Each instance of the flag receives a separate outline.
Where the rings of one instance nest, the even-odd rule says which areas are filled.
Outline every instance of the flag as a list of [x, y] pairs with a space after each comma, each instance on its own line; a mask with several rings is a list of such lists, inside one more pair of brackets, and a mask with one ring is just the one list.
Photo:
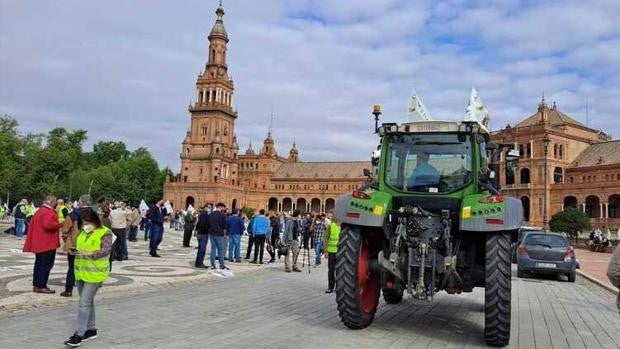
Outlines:
[[466, 116], [465, 121], [477, 122], [479, 123], [483, 122], [486, 117], [486, 122], [488, 125], [489, 118], [488, 114], [488, 110], [481, 100], [475, 88], [472, 88], [468, 107], [466, 109]]
[[409, 122], [416, 121], [416, 114], [424, 121], [428, 121], [432, 120], [432, 119], [426, 108], [417, 94], [413, 91], [410, 98], [410, 101], [407, 113], [408, 118]]
[[187, 209], [187, 213], [188, 211], [191, 215], [192, 214], [195, 212], [195, 208], [190, 204]]
[[139, 208], [140, 212], [144, 214], [148, 211], [149, 207], [144, 200], [141, 200], [140, 205], [139, 203]]
[[173, 213], [174, 211], [171, 204], [169, 200], [166, 200], [165, 204], [164, 202], [164, 207], [165, 207], [168, 214]]

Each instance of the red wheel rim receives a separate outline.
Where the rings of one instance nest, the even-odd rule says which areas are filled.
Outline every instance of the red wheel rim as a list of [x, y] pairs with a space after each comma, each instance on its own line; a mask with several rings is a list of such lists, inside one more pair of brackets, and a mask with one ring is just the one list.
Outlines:
[[377, 273], [371, 273], [369, 266], [368, 249], [363, 242], [360, 250], [358, 264], [358, 284], [360, 303], [362, 310], [366, 313], [371, 313], [376, 306], [377, 300], [380, 290], [378, 277]]

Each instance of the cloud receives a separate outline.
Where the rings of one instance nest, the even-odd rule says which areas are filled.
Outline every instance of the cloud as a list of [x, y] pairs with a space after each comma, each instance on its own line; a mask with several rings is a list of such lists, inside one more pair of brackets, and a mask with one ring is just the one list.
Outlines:
[[[543, 91], [549, 101], [556, 100], [560, 109], [585, 123], [585, 102], [589, 102], [591, 127], [606, 127], [609, 133], [620, 134], [618, 126], [604, 124], [620, 111], [620, 66], [620, 32], [614, 21], [620, 14], [618, 1], [595, 1], [588, 4], [575, 1], [478, 1], [450, 0], [441, 2], [393, 0], [301, 0], [226, 1], [224, 22], [230, 37], [228, 66], [235, 83], [235, 102], [239, 112], [236, 130], [243, 152], [251, 138], [256, 150], [265, 138], [271, 113], [275, 113], [274, 135], [279, 153], [286, 156], [295, 139], [303, 160], [366, 160], [376, 144], [370, 110], [373, 103], [383, 104], [383, 121], [404, 121], [407, 98], [414, 87], [434, 116], [459, 120], [464, 114], [470, 88], [475, 85], [492, 114], [492, 127], [504, 127], [534, 113]], [[161, 163], [178, 170], [180, 144], [189, 125], [188, 103], [195, 95], [195, 79], [205, 65], [208, 42], [206, 38], [213, 24], [217, 2], [179, 1], [172, 2], [134, 1], [0, 1], [0, 112], [12, 114], [20, 121], [23, 130], [37, 132], [58, 126], [89, 129], [89, 144], [101, 139], [124, 140], [130, 148], [147, 146]]]

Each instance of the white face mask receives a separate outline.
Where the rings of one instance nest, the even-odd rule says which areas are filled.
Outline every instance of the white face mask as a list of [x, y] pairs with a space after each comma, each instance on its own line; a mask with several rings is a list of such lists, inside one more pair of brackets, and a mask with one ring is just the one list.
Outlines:
[[88, 233], [89, 233], [95, 230], [96, 226], [93, 224], [85, 224], [83, 227], [84, 231]]

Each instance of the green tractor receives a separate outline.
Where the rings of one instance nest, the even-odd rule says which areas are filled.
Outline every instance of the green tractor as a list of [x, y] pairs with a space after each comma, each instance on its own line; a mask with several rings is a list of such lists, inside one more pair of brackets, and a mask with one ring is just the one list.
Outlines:
[[[373, 161], [374, 174], [369, 170], [364, 172], [374, 179], [361, 188], [339, 198], [335, 208], [335, 217], [343, 224], [335, 266], [337, 305], [341, 320], [348, 328], [361, 329], [372, 324], [381, 292], [385, 301], [390, 304], [401, 303], [405, 291], [417, 300], [432, 301], [435, 292], [445, 291], [449, 294], [471, 293], [474, 287], [485, 287], [485, 340], [491, 346], [504, 346], [509, 343], [511, 312], [511, 243], [523, 221], [523, 209], [520, 200], [500, 194], [496, 177], [500, 151], [509, 145], [491, 144], [488, 130], [478, 122], [417, 121], [400, 124], [388, 123], [378, 124], [380, 106], [374, 106], [375, 130], [381, 140]], [[506, 161], [514, 161], [519, 156], [512, 150], [505, 152]]]

